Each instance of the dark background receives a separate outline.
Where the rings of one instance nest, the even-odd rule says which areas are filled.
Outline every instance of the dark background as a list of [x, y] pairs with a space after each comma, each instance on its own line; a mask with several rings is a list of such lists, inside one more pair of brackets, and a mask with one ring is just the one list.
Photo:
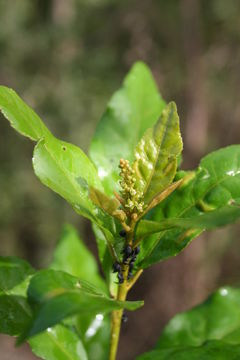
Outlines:
[[[234, 143], [240, 143], [240, 90], [240, 2], [232, 0], [171, 0], [67, 0], [0, 0], [0, 83], [12, 87], [36, 110], [56, 136], [76, 144], [86, 151], [95, 127], [111, 95], [121, 84], [123, 77], [135, 61], [141, 59], [150, 66], [163, 96], [167, 101], [174, 100], [178, 106], [184, 143], [184, 168], [194, 168], [203, 155], [215, 149]], [[130, 295], [132, 299], [145, 299], [145, 308], [129, 315], [129, 321], [123, 328], [118, 359], [132, 360], [136, 355], [152, 347], [164, 326], [171, 316], [203, 300], [212, 290], [223, 284], [238, 284], [240, 277], [240, 227], [235, 225], [218, 231], [206, 233], [196, 240], [178, 257], [154, 266], [146, 271]], [[0, 117], [0, 255], [20, 255], [38, 268], [47, 265], [51, 259], [53, 249], [61, 231], [62, 224], [68, 222], [76, 226], [91, 249], [97, 252], [89, 223], [79, 218], [66, 202], [41, 184], [33, 174], [31, 163], [33, 144], [12, 130], [6, 120]], [[2, 335], [0, 342], [1, 360], [34, 359], [25, 347], [14, 351], [12, 339]]]

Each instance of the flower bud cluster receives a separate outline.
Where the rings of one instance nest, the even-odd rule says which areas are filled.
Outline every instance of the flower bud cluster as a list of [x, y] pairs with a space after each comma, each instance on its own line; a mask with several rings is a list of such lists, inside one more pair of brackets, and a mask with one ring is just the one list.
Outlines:
[[142, 213], [145, 207], [143, 199], [143, 193], [136, 189], [136, 182], [135, 171], [130, 165], [128, 160], [120, 159], [120, 162], [119, 167], [121, 170], [120, 175], [122, 179], [120, 183], [122, 190], [121, 189], [121, 194], [124, 200], [124, 207], [129, 211], [132, 213], [138, 213], [136, 214]]

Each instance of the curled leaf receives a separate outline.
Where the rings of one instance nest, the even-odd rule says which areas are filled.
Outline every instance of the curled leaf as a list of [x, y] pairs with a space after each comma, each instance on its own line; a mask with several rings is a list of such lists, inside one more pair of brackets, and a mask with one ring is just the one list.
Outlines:
[[99, 190], [93, 187], [90, 187], [89, 194], [91, 200], [94, 204], [102, 209], [106, 212], [111, 215], [118, 209], [120, 205], [119, 201], [115, 198], [111, 198]]
[[156, 206], [166, 198], [176, 189], [182, 184], [182, 179], [181, 179], [177, 181], [168, 186], [166, 189], [156, 195], [149, 204], [145, 212], [145, 213], [149, 211]]
[[173, 180], [176, 173], [177, 165], [177, 156], [182, 152], [182, 141], [179, 126], [179, 119], [175, 103], [170, 102], [162, 112], [159, 120], [156, 125], [146, 131], [144, 135], [136, 147], [135, 152], [135, 160], [133, 167], [136, 173], [136, 183], [138, 190], [143, 193], [145, 203], [149, 203], [156, 195], [164, 190]]

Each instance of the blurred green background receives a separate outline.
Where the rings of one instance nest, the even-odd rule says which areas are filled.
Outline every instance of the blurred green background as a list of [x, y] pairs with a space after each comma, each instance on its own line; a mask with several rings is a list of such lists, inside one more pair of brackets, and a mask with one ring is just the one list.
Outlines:
[[[111, 95], [120, 86], [124, 76], [134, 62], [141, 59], [150, 66], [164, 98], [168, 101], [173, 100], [177, 102], [184, 142], [184, 157], [183, 168], [195, 167], [203, 155], [217, 148], [240, 142], [240, 2], [236, 0], [174, 0], [170, 1], [156, 0], [16, 0], [7, 1], [0, 0], [0, 83], [14, 88], [38, 113], [57, 137], [74, 143], [86, 151], [97, 123]], [[240, 227], [237, 225], [206, 234], [194, 242], [177, 258], [155, 266], [145, 272], [135, 290], [130, 294], [130, 298], [145, 298], [145, 307], [134, 314], [129, 314], [129, 321], [123, 328], [119, 359], [132, 360], [134, 356], [150, 348], [155, 342], [163, 326], [173, 314], [197, 303], [216, 287], [226, 283], [238, 284], [240, 277]], [[61, 231], [62, 224], [68, 222], [76, 226], [91, 249], [96, 253], [96, 248], [89, 223], [80, 219], [62, 199], [40, 184], [33, 173], [31, 163], [33, 144], [12, 130], [6, 120], [0, 117], [0, 254], [23, 256], [38, 268], [47, 265], [51, 259], [53, 249]], [[0, 337], [0, 347], [5, 350], [3, 360], [28, 359], [25, 349], [9, 353], [13, 343], [6, 337]]]

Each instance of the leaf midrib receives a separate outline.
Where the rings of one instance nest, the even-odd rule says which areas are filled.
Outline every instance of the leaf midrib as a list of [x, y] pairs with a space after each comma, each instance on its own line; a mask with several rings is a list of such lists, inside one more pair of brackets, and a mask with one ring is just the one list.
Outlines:
[[72, 355], [68, 353], [65, 348], [61, 346], [61, 343], [57, 341], [55, 337], [50, 332], [46, 330], [46, 332], [48, 335], [58, 347], [62, 352], [64, 354], [68, 357], [69, 360], [73, 360], [75, 359], [71, 356]]
[[[167, 124], [164, 128], [164, 134], [163, 134], [161, 142], [158, 148], [156, 159], [154, 162], [154, 165], [149, 179], [148, 184], [147, 182], [144, 190], [144, 194], [146, 194], [149, 189], [152, 179], [154, 176], [157, 164], [159, 159], [159, 155], [161, 151], [162, 145], [165, 139], [166, 139], [167, 131], [166, 131], [168, 126]], [[172, 116], [173, 111], [171, 108], [170, 116], [169, 114], [168, 119], [173, 117]], [[156, 145], [155, 135], [155, 131], [154, 131], [153, 130], [154, 141]], [[157, 126], [159, 124], [156, 124], [153, 129], [154, 130]], [[168, 125], [168, 120], [167, 123]], [[161, 126], [160, 123], [159, 125]]]

